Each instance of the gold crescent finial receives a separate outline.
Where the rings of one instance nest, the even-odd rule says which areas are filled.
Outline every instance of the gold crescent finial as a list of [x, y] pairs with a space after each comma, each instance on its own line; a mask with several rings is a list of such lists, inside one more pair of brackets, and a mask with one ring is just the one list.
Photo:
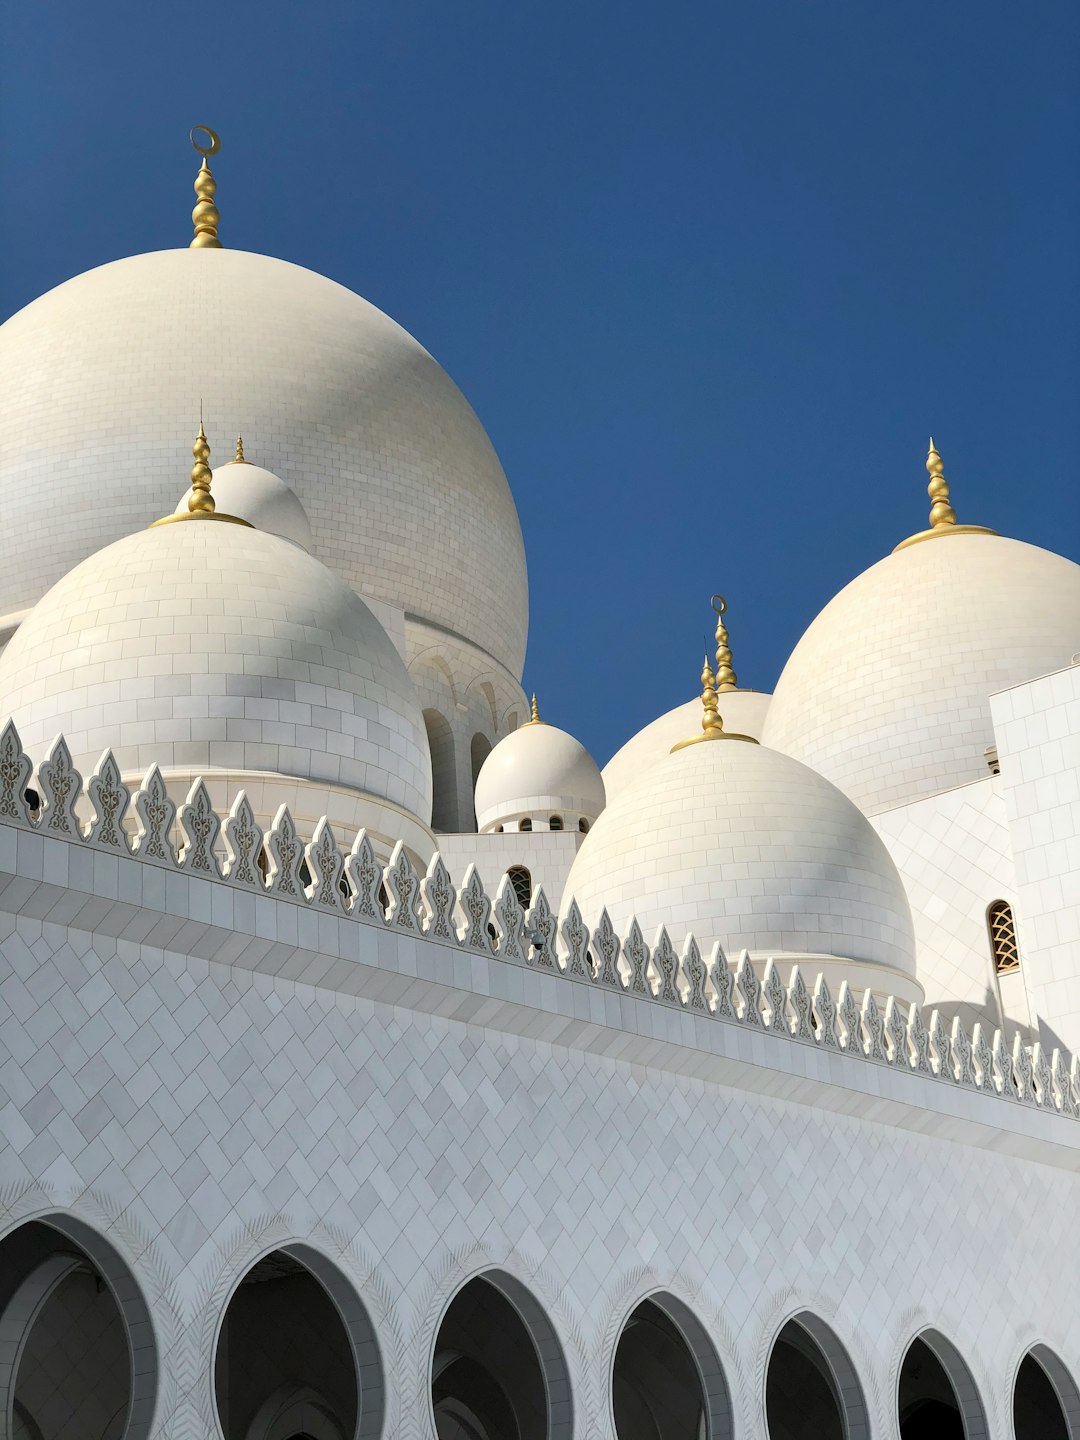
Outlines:
[[247, 464], [244, 453], [242, 435], [238, 435], [236, 442], [234, 463], [243, 464]]
[[929, 517], [929, 528], [909, 537], [893, 548], [897, 551], [924, 540], [952, 534], [980, 534], [997, 535], [996, 531], [986, 527], [958, 524], [956, 512], [951, 503], [949, 485], [944, 476], [942, 458], [931, 435], [925, 467], [930, 477], [927, 492], [931, 502]]
[[[207, 157], [220, 151], [220, 136], [208, 126], [199, 125], [192, 128], [189, 138], [193, 147], [202, 157], [202, 163], [194, 184], [197, 202], [192, 212], [195, 234], [188, 248], [223, 248], [218, 235], [219, 213], [214, 201], [217, 185], [207, 163]], [[209, 137], [209, 144], [200, 144], [196, 137], [201, 134]]]
[[540, 717], [536, 693], [533, 693], [531, 699], [531, 709], [530, 724], [542, 724]]
[[710, 605], [717, 617], [715, 633], [716, 657], [716, 688], [719, 693], [738, 689], [737, 677], [732, 667], [732, 654], [729, 644], [729, 635], [723, 620], [728, 604], [722, 595], [712, 595]]

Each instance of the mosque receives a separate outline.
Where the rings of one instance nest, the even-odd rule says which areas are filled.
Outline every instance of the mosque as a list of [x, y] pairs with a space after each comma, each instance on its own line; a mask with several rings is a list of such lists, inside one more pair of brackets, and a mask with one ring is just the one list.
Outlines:
[[570, 707], [522, 691], [529, 599], [522, 537], [511, 489], [479, 419], [435, 359], [391, 319], [343, 286], [286, 261], [224, 248], [211, 167], [219, 139], [202, 126], [191, 245], [114, 261], [57, 286], [0, 327], [5, 525], [0, 627], [0, 1435], [32, 1440], [1080, 1440], [1080, 1245], [1072, 1234], [1080, 1180], [1080, 564], [957, 517], [939, 449], [929, 445], [929, 522], [866, 568], [807, 625], [770, 696], [739, 686], [738, 596], [714, 597], [715, 641], [681, 703], [630, 738], [603, 769], [566, 728]]

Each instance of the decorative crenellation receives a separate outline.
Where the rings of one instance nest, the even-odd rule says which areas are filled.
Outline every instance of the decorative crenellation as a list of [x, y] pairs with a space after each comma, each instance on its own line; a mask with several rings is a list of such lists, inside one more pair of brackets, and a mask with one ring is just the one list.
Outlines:
[[858, 999], [844, 980], [835, 1000], [821, 972], [810, 987], [797, 964], [785, 985], [775, 961], [768, 959], [760, 978], [746, 949], [732, 966], [718, 942], [706, 962], [692, 934], [678, 951], [662, 925], [650, 947], [635, 918], [621, 939], [605, 908], [591, 933], [573, 899], [560, 921], [540, 886], [525, 913], [508, 875], [502, 876], [493, 901], [472, 864], [458, 888], [437, 853], [422, 877], [401, 841], [383, 866], [363, 829], [344, 855], [328, 818], [321, 818], [305, 844], [286, 805], [264, 835], [246, 795], [240, 791], [223, 821], [214, 811], [204, 781], [198, 777], [178, 810], [156, 765], [151, 765], [135, 794], [124, 784], [113, 752], [106, 750], [85, 786], [63, 737], [59, 735], [35, 770], [10, 719], [0, 732], [0, 822], [253, 892], [580, 983], [828, 1050], [1080, 1119], [1080, 1057], [1025, 1044], [1022, 1034], [995, 1030], [991, 1041], [980, 1022], [969, 1035], [958, 1016], [949, 1029], [937, 1009], [927, 1023], [919, 1006], [887, 997], [883, 1010], [870, 988]]

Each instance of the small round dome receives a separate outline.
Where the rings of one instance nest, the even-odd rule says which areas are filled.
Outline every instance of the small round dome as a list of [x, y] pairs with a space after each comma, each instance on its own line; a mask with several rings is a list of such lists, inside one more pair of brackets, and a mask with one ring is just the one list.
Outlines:
[[[607, 763], [602, 772], [608, 803], [653, 765], [666, 759], [674, 745], [700, 730], [702, 708], [700, 698], [696, 697], [659, 716], [630, 738]], [[718, 701], [726, 730], [760, 739], [771, 696], [752, 690], [731, 690], [719, 693]]]
[[764, 741], [818, 769], [871, 815], [987, 776], [984, 750], [993, 740], [989, 701], [991, 693], [1067, 666], [1080, 638], [1080, 565], [1024, 542], [993, 535], [956, 533], [909, 545], [887, 556], [851, 582], [820, 613], [797, 644], [776, 685], [764, 729]]
[[475, 804], [478, 827], [482, 834], [505, 826], [540, 829], [571, 829], [588, 828], [605, 807], [605, 790], [598, 765], [580, 742], [561, 729], [536, 719], [519, 727], [495, 746], [481, 767], [475, 786]]
[[[285, 482], [268, 470], [247, 461], [234, 461], [213, 469], [213, 495], [219, 511], [242, 519], [261, 532], [276, 535], [295, 544], [310, 554], [313, 544], [312, 529], [303, 505]], [[187, 512], [187, 494], [178, 501], [174, 514]]]
[[85, 775], [109, 746], [129, 784], [156, 763], [172, 789], [183, 790], [197, 774], [206, 778], [216, 804], [228, 803], [242, 785], [264, 822], [285, 801], [306, 824], [326, 813], [339, 826], [369, 823], [371, 799], [403, 821], [414, 849], [421, 850], [432, 810], [431, 768], [425, 728], [411, 681], [395, 648], [365, 603], [323, 564], [280, 537], [221, 520], [193, 520], [154, 527], [119, 540], [75, 567], [41, 598], [0, 658], [0, 692], [30, 754], [39, 753], [61, 731]]
[[691, 931], [705, 954], [719, 940], [731, 960], [745, 947], [753, 958], [797, 961], [813, 973], [824, 971], [835, 996], [841, 979], [910, 1000], [922, 997], [915, 976], [915, 944], [910, 910], [899, 872], [870, 823], [842, 793], [807, 766], [759, 745], [728, 739], [699, 743], [675, 752], [622, 791], [601, 816], [577, 854], [564, 889], [562, 912], [575, 897], [587, 924], [595, 926], [605, 906], [618, 933], [624, 937], [635, 916], [649, 944], [663, 924], [678, 949]]

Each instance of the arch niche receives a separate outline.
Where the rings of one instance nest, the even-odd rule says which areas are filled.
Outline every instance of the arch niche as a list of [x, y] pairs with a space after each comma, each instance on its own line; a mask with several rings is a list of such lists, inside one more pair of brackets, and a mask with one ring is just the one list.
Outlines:
[[158, 1370], [156, 1348], [148, 1309], [126, 1264], [108, 1240], [72, 1216], [53, 1215], [23, 1224], [0, 1241], [0, 1432], [17, 1440], [143, 1440], [149, 1431], [155, 1401]]
[[669, 1294], [656, 1293], [640, 1303], [628, 1317], [615, 1348], [612, 1376], [612, 1403], [617, 1440], [728, 1440], [732, 1433], [731, 1402], [719, 1361], [702, 1325], [684, 1304]]
[[1024, 1356], [1018, 1369], [1013, 1395], [1013, 1423], [1016, 1440], [1080, 1440], [1080, 1393], [1072, 1377], [1056, 1354], [1043, 1345], [1036, 1345]]
[[437, 1440], [572, 1440], [572, 1420], [570, 1388], [563, 1352], [550, 1322], [538, 1302], [520, 1282], [501, 1271], [489, 1271], [468, 1281], [451, 1300], [437, 1331], [431, 1371], [431, 1402]]
[[372, 1325], [355, 1292], [338, 1270], [318, 1252], [300, 1243], [269, 1252], [249, 1268], [233, 1291], [224, 1312], [215, 1349], [214, 1392], [220, 1426], [226, 1440], [373, 1440], [381, 1431], [384, 1401], [382, 1370]]
[[862, 1389], [848, 1354], [831, 1328], [820, 1318], [806, 1311], [788, 1320], [775, 1339], [766, 1372], [766, 1413], [769, 1440], [870, 1440], [871, 1430]]
[[900, 1369], [897, 1400], [901, 1440], [918, 1440], [932, 1433], [936, 1440], [988, 1440], [989, 1433], [984, 1410], [969, 1368], [955, 1347], [938, 1331], [928, 1328], [911, 1341]]
[[457, 812], [458, 805], [454, 737], [449, 722], [437, 709], [429, 708], [422, 711], [431, 755], [433, 793], [432, 830], [452, 833], [458, 829]]

